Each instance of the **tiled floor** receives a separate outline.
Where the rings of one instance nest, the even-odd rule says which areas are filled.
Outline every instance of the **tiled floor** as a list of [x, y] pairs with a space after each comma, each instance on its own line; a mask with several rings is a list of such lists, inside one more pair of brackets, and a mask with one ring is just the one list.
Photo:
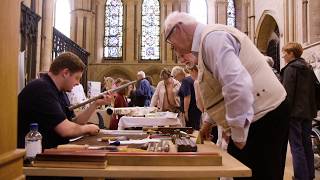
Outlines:
[[[290, 147], [288, 146], [287, 156], [286, 161], [286, 166], [285, 171], [284, 180], [292, 180], [293, 172], [292, 160], [292, 156], [290, 151]], [[318, 170], [316, 170], [315, 175], [315, 180], [320, 180], [320, 171]], [[320, 157], [318, 156], [314, 158], [317, 160], [320, 161]]]

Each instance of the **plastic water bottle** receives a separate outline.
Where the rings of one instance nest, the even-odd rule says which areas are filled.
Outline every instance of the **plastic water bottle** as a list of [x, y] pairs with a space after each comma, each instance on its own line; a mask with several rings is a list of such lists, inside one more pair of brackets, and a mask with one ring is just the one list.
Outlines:
[[26, 155], [26, 159], [31, 160], [32, 160], [35, 158], [36, 154], [38, 154], [42, 152], [42, 136], [38, 131], [38, 124], [36, 123], [31, 123], [30, 125], [30, 129], [29, 133], [25, 136], [25, 143]]

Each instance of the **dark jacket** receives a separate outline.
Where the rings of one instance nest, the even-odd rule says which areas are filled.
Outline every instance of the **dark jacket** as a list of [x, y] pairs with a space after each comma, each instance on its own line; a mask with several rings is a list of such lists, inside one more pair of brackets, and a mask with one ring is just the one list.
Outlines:
[[315, 98], [315, 87], [316, 77], [311, 66], [302, 58], [298, 58], [288, 63], [280, 72], [281, 77], [281, 81], [287, 92], [287, 97], [289, 104], [290, 116], [291, 118], [306, 119], [311, 119], [316, 117], [317, 111], [316, 103]]

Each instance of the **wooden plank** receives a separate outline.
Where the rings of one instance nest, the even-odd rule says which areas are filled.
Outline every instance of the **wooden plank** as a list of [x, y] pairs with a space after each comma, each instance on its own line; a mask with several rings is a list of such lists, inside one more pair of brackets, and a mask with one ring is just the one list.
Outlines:
[[174, 155], [171, 154], [167, 155], [164, 153], [159, 154], [161, 153], [151, 154], [153, 153], [145, 154], [147, 153], [143, 154], [136, 153], [133, 155], [127, 155], [119, 154], [113, 153], [115, 154], [109, 154], [108, 157], [108, 165], [127, 166], [221, 166], [222, 164], [222, 158], [220, 155], [216, 154], [201, 154], [193, 153], [193, 155], [182, 155], [178, 153]]
[[82, 162], [76, 161], [78, 162], [66, 161], [34, 161], [34, 163], [32, 165], [35, 167], [45, 167], [62, 168], [78, 168], [95, 169], [102, 169], [106, 168], [107, 164], [107, 161], [101, 162]]

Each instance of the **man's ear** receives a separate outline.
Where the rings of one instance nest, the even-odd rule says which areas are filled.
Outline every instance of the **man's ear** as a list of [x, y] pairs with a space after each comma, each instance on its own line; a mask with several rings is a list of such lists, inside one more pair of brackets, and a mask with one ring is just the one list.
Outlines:
[[66, 69], [63, 69], [61, 73], [63, 77], [64, 78], [65, 78], [70, 75], [70, 72], [68, 68], [64, 68]]

